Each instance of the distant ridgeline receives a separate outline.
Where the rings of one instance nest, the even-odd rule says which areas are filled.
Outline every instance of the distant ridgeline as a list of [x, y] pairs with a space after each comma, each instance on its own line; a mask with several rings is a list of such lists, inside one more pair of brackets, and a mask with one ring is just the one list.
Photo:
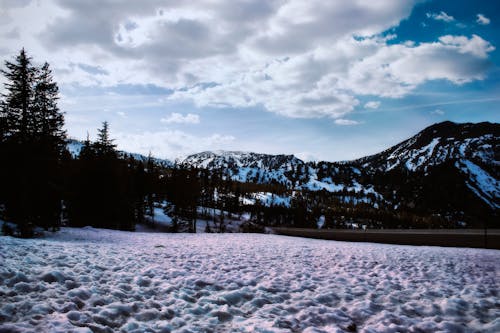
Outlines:
[[[171, 230], [194, 231], [194, 219], [201, 217], [200, 207], [216, 209], [223, 216], [209, 217], [218, 221], [234, 215], [239, 216], [245, 212], [250, 213], [249, 230], [258, 230], [265, 226], [318, 227], [318, 220], [323, 228], [345, 228], [361, 224], [371, 228], [415, 228], [498, 227], [498, 210], [500, 206], [499, 159], [499, 149], [500, 125], [491, 123], [465, 124], [443, 122], [426, 128], [415, 136], [378, 154], [352, 161], [338, 162], [305, 162], [292, 155], [271, 155], [246, 152], [209, 151], [195, 154], [175, 163], [158, 159], [152, 160], [161, 175], [160, 183], [165, 187], [163, 193], [155, 193], [153, 204], [165, 210], [177, 223]], [[76, 158], [82, 143], [71, 140], [68, 145]], [[121, 152], [122, 157], [132, 156], [139, 161], [149, 160], [146, 156]]]
[[167, 224], [162, 226], [162, 230], [174, 232], [183, 231], [196, 232], [197, 221], [204, 220], [207, 232], [235, 231], [234, 224], [228, 229], [228, 224], [239, 220], [238, 228], [242, 231], [261, 231], [266, 226], [349, 228], [361, 225], [368, 228], [420, 228], [499, 227], [500, 188], [499, 181], [499, 149], [500, 125], [488, 123], [470, 124], [440, 123], [429, 127], [413, 137], [378, 154], [348, 162], [305, 162], [292, 155], [272, 155], [238, 152], [204, 152], [192, 155], [175, 163], [165, 160], [117, 151], [110, 134], [108, 122], [104, 122], [96, 140], [81, 142], [67, 139], [64, 129], [64, 116], [57, 106], [58, 89], [47, 63], [40, 67], [34, 66], [25, 51], [21, 51], [13, 62], [6, 61], [2, 72], [6, 80], [0, 106], [0, 174], [0, 216], [3, 233], [31, 238], [39, 228], [56, 230], [61, 226], [88, 226], [134, 231], [138, 223], [156, 226], [160, 215]]

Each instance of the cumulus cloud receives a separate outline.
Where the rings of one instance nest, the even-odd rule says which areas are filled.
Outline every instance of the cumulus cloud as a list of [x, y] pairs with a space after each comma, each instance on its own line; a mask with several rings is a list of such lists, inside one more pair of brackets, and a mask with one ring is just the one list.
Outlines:
[[425, 15], [429, 18], [431, 18], [438, 21], [443, 21], [448, 23], [454, 21], [455, 19], [454, 17], [449, 15], [443, 11], [441, 11], [441, 12], [437, 14], [435, 13], [428, 13]]
[[313, 0], [309, 1], [291, 0], [284, 3], [268, 21], [267, 29], [260, 32], [254, 40], [255, 45], [261, 50], [273, 54], [293, 54], [307, 51], [347, 35], [372, 36], [398, 24], [400, 20], [410, 13], [415, 1], [379, 1], [375, 3], [366, 1], [350, 2], [339, 0], [333, 1]]
[[367, 102], [364, 106], [365, 109], [378, 109], [380, 107], [381, 103], [380, 101], [371, 101]]
[[[123, 3], [112, 0], [103, 0], [98, 3], [85, 1], [57, 1], [58, 11], [39, 26], [45, 27], [32, 41], [44, 46], [47, 60], [56, 62], [57, 82], [106, 87], [124, 84], [134, 85], [147, 83], [174, 90], [169, 99], [192, 101], [196, 106], [227, 107], [236, 108], [261, 106], [269, 111], [289, 117], [313, 118], [318, 117], [343, 118], [359, 106], [359, 96], [398, 98], [407, 94], [426, 81], [441, 79], [460, 84], [484, 78], [489, 65], [488, 55], [495, 47], [479, 36], [447, 36], [425, 43], [389, 43], [392, 36], [380, 37], [381, 33], [397, 25], [410, 14], [417, 0], [343, 1], [262, 0], [258, 1], [237, 0], [233, 1], [203, 0], [192, 2], [168, 2], [157, 0]], [[433, 19], [447, 21], [453, 20], [452, 16], [441, 12], [428, 16]]]
[[366, 39], [360, 40], [352, 38], [341, 40], [327, 48], [316, 49], [308, 53], [285, 60], [274, 61], [241, 73], [227, 82], [208, 87], [199, 87], [175, 92], [170, 98], [177, 99], [193, 99], [198, 106], [241, 107], [260, 105], [271, 111], [290, 117], [327, 117], [338, 118], [350, 113], [359, 103], [355, 95], [373, 95], [391, 98], [397, 98], [407, 95], [419, 85], [431, 80], [443, 79], [460, 84], [484, 78], [486, 72], [490, 65], [487, 54], [495, 49], [491, 44], [478, 36], [474, 35], [470, 38], [463, 36], [443, 36], [436, 42], [415, 45], [411, 43], [388, 45], [385, 40], [375, 39]]
[[470, 54], [478, 58], [484, 59], [487, 58], [489, 52], [495, 51], [495, 47], [477, 35], [473, 35], [471, 39], [464, 36], [455, 36], [447, 35], [439, 38], [439, 40], [444, 46], [448, 46], [450, 49], [462, 54]]
[[163, 123], [170, 124], [174, 123], [183, 124], [197, 124], [201, 121], [199, 115], [189, 113], [185, 116], [179, 113], [174, 113], [169, 114], [169, 116], [165, 118], [161, 118], [160, 121]]
[[490, 19], [485, 16], [484, 15], [479, 13], [478, 15], [477, 13], [477, 18], [476, 22], [481, 25], [486, 25], [490, 24]]
[[357, 94], [372, 95], [394, 98], [402, 97], [410, 92], [419, 85], [431, 80], [443, 79], [458, 84], [484, 79], [486, 71], [491, 65], [487, 58], [487, 54], [495, 49], [490, 43], [478, 36], [474, 35], [470, 38], [463, 36], [442, 36], [438, 42], [428, 43], [422, 43], [418, 45], [407, 44], [381, 45], [371, 54], [363, 59], [352, 64], [349, 68], [349, 72], [339, 80], [341, 85]]

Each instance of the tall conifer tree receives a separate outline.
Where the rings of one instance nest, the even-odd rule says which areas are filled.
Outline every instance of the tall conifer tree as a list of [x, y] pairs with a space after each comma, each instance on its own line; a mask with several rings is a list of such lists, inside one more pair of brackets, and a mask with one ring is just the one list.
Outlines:
[[36, 77], [37, 70], [31, 63], [31, 58], [27, 56], [26, 52], [23, 48], [13, 62], [7, 61], [4, 63], [6, 70], [2, 69], [1, 72], [8, 81], [4, 85], [6, 93], [2, 94], [2, 105], [0, 111], [0, 116], [2, 119], [2, 131], [1, 138], [5, 140], [16, 138], [14, 140], [25, 141], [31, 137], [34, 131], [33, 124], [31, 120], [32, 116], [30, 113], [32, 105], [33, 95], [33, 88]]
[[60, 166], [65, 145], [64, 118], [57, 106], [58, 89], [47, 63], [40, 68], [34, 66], [23, 48], [13, 62], [6, 61], [1, 72], [6, 79], [5, 92], [2, 96], [0, 111], [0, 155], [8, 157], [9, 161], [0, 166], [1, 187], [0, 200], [5, 206], [7, 219], [18, 224], [21, 236], [30, 236], [34, 226], [56, 229], [59, 225], [61, 212], [62, 182]]
[[53, 80], [52, 73], [47, 62], [37, 72], [36, 83], [34, 90], [34, 94], [33, 109], [37, 132], [37, 136], [41, 139], [44, 144], [48, 144], [59, 152], [65, 147], [66, 134], [63, 128], [64, 122], [64, 116], [57, 106], [57, 102], [59, 98], [58, 93], [58, 86]]

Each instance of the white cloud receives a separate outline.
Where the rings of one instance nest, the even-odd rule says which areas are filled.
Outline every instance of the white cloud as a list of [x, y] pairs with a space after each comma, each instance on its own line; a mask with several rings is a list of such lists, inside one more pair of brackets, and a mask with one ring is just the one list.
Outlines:
[[361, 124], [357, 121], [346, 119], [344, 119], [340, 118], [342, 119], [337, 119], [335, 120], [335, 124], [345, 126], [356, 125]]
[[367, 102], [364, 106], [365, 109], [378, 109], [381, 104], [381, 102], [379, 101], [371, 101]]
[[183, 124], [197, 124], [201, 121], [199, 115], [189, 113], [185, 116], [179, 113], [174, 113], [169, 114], [169, 116], [165, 118], [161, 118], [160, 121], [163, 123], [170, 124], [174, 123]]
[[445, 114], [445, 112], [443, 110], [439, 109], [435, 109], [435, 110], [430, 113], [433, 114], [438, 115], [440, 116]]
[[[484, 78], [489, 64], [488, 55], [495, 47], [479, 36], [443, 36], [437, 41], [418, 44], [411, 42], [396, 44], [387, 42], [394, 36], [380, 37], [380, 33], [396, 25], [410, 14], [417, 0], [343, 1], [309, 1], [295, 0], [229, 1], [207, 0], [168, 3], [159, 0], [120, 3], [110, 0], [98, 2], [33, 2], [25, 10], [37, 20], [34, 27], [45, 27], [42, 32], [23, 24], [29, 17], [16, 12], [19, 22], [12, 22], [0, 28], [6, 33], [17, 28], [26, 47], [35, 51], [36, 57], [53, 63], [57, 81], [62, 84], [76, 82], [80, 85], [108, 87], [120, 84], [153, 84], [175, 90], [170, 99], [191, 101], [199, 107], [246, 107], [261, 106], [269, 111], [289, 117], [330, 117], [334, 119], [345, 117], [359, 105], [358, 96], [364, 95], [395, 98], [404, 96], [426, 81], [441, 79], [460, 84]], [[168, 123], [195, 123], [196, 119], [169, 115], [161, 121]], [[451, 20], [451, 16], [443, 12], [429, 15], [432, 19]], [[6, 40], [5, 46], [15, 52], [19, 47], [16, 40]]]
[[351, 91], [356, 94], [371, 95], [394, 98], [405, 96], [418, 86], [428, 81], [442, 79], [450, 81], [456, 84], [460, 84], [483, 79], [490, 64], [487, 58], [488, 53], [496, 49], [489, 43], [478, 36], [474, 35], [470, 38], [463, 36], [442, 36], [438, 42], [420, 44], [415, 46], [410, 44], [378, 45], [375, 51], [361, 60], [349, 65], [349, 72], [338, 80], [340, 86]]
[[491, 23], [490, 22], [491, 20], [482, 14], [477, 14], [477, 18], [476, 22], [479, 24], [483, 25], [487, 25]]
[[489, 42], [474, 34], [470, 39], [464, 36], [454, 36], [448, 35], [440, 37], [439, 40], [443, 45], [462, 54], [470, 54], [483, 59], [487, 58], [489, 52], [495, 51], [495, 47], [490, 44]]
[[443, 36], [438, 42], [415, 45], [412, 43], [389, 45], [383, 40], [374, 38], [361, 40], [346, 38], [328, 47], [316, 49], [308, 53], [283, 60], [277, 60], [261, 66], [255, 66], [234, 76], [231, 80], [209, 88], [197, 86], [191, 89], [175, 92], [171, 99], [193, 99], [198, 106], [235, 107], [245, 107], [262, 105], [270, 111], [292, 117], [319, 117], [326, 116], [337, 118], [349, 113], [359, 104], [356, 95], [373, 95], [396, 98], [408, 94], [419, 85], [431, 80], [444, 79], [459, 84], [483, 78], [489, 65], [487, 55], [495, 48], [489, 43], [478, 36], [474, 35], [470, 38], [462, 36]]
[[438, 21], [443, 21], [448, 23], [453, 21], [455, 20], [454, 17], [449, 15], [443, 11], [441, 11], [441, 12], [437, 14], [435, 13], [428, 13], [425, 15], [429, 18], [431, 18]]

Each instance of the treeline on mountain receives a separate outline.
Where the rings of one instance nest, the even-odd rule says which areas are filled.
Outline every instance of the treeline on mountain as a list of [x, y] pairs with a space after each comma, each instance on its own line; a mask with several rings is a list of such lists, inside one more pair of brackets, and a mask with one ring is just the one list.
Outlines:
[[[89, 226], [134, 231], [137, 223], [147, 223], [155, 227], [155, 212], [161, 209], [172, 218], [170, 232], [196, 232], [198, 218], [211, 221], [204, 229], [208, 232], [225, 232], [228, 220], [241, 218], [242, 214], [250, 215], [249, 221], [242, 225], [241, 231], [262, 232], [266, 226], [317, 227], [319, 221], [323, 228], [350, 228], [357, 224], [372, 228], [442, 228], [495, 226], [497, 216], [485, 203], [467, 189], [462, 175], [452, 166], [453, 160], [435, 168], [423, 175], [399, 168], [386, 172], [357, 175], [357, 182], [374, 185], [380, 195], [350, 190], [346, 187], [334, 193], [323, 190], [295, 190], [310, 179], [309, 166], [318, 170], [318, 178], [331, 177], [334, 183], [352, 185], [356, 169], [337, 163], [323, 162], [293, 166], [285, 172], [287, 182], [265, 181], [260, 171], [247, 182], [233, 181], [231, 175], [236, 172], [237, 165], [229, 165], [225, 168], [199, 169], [183, 165], [165, 166], [150, 157], [142, 159], [117, 151], [107, 122], [103, 122], [95, 141], [86, 139], [79, 154], [72, 157], [66, 146], [67, 140], [64, 124], [64, 114], [57, 106], [58, 88], [53, 79], [49, 64], [36, 66], [23, 49], [12, 62], [6, 61], [2, 74], [6, 78], [5, 91], [1, 98], [0, 113], [0, 219], [14, 223], [16, 229], [7, 223], [3, 224], [3, 233], [32, 238], [37, 227], [49, 230], [58, 230], [62, 225], [78, 227]], [[255, 196], [259, 193], [289, 199], [289, 205], [274, 199], [264, 204]], [[281, 161], [265, 160], [269, 168]]]

